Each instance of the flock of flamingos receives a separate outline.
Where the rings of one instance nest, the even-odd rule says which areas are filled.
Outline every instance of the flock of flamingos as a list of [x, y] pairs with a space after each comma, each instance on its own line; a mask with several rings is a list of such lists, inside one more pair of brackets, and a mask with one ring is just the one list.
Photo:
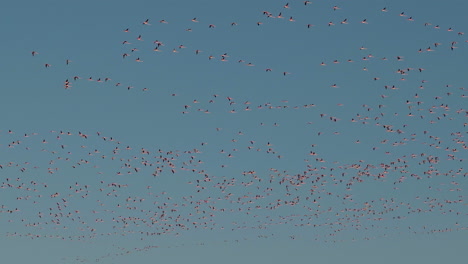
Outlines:
[[[227, 94], [203, 94], [185, 101], [177, 114], [186, 117], [206, 114], [245, 115], [256, 112], [275, 114], [279, 112], [309, 111], [311, 119], [302, 126], [311, 131], [311, 141], [307, 142], [299, 155], [280, 142], [270, 141], [242, 126], [231, 131], [214, 124], [208, 129], [218, 135], [220, 140], [197, 142], [185, 149], [161, 149], [157, 147], [136, 145], [97, 131], [75, 131], [57, 130], [33, 133], [5, 129], [0, 132], [0, 193], [9, 199], [0, 201], [0, 223], [9, 230], [1, 235], [37, 240], [50, 239], [86, 241], [102, 238], [127, 237], [147, 246], [119, 249], [115, 255], [150, 249], [159, 246], [154, 238], [183, 236], [187, 234], [219, 234], [220, 240], [233, 238], [228, 232], [237, 232], [250, 239], [266, 239], [284, 235], [291, 239], [312, 239], [328, 242], [359, 239], [371, 239], [403, 233], [426, 235], [442, 232], [455, 232], [466, 229], [466, 193], [463, 188], [468, 174], [464, 168], [468, 162], [466, 137], [468, 125], [466, 102], [468, 89], [451, 83], [429, 89], [431, 80], [431, 65], [415, 65], [399, 54], [389, 54], [385, 57], [374, 56], [365, 45], [347, 58], [333, 58], [310, 63], [332, 71], [341, 64], [351, 64], [368, 74], [369, 89], [379, 89], [373, 101], [359, 106], [359, 114], [346, 109], [353, 101], [336, 102], [333, 112], [316, 101], [305, 104], [291, 104], [287, 99], [276, 102], [239, 100]], [[148, 28], [172, 23], [171, 19], [143, 18], [127, 28], [115, 29], [122, 31], [121, 54], [114, 54], [125, 63], [146, 63], [147, 58], [164, 53], [173, 53], [177, 56], [197, 56], [201, 63], [228, 63], [248, 67], [266, 75], [278, 75], [282, 78], [302, 78], [286, 66], [280, 70], [227, 52], [218, 55], [200, 47], [186, 47], [183, 43], [169, 44], [172, 40], [154, 39], [142, 32]], [[299, 24], [300, 17], [290, 15], [290, 9], [309, 8], [314, 5], [310, 0], [299, 3], [285, 3], [279, 12], [262, 11], [253, 27], [264, 27], [273, 20], [281, 20], [309, 31], [359, 24], [364, 27], [373, 22], [364, 17], [324, 22], [320, 24]], [[422, 56], [444, 49], [463, 54], [468, 46], [464, 33], [453, 28], [414, 19], [411, 15], [384, 7], [376, 12], [435, 30], [451, 32], [452, 37], [409, 52]], [[84, 76], [78, 73], [63, 78], [63, 90], [81, 89], [90, 83], [127, 90], [130, 97], [136, 92], [152, 93], [152, 87], [138, 87], [112, 76]], [[179, 29], [195, 35], [197, 30], [224, 30], [242, 24], [237, 21], [224, 25], [204, 21], [201, 17], [187, 18], [187, 27]], [[59, 67], [71, 67], [80, 58], [65, 58], [62, 65], [49, 63], [45, 52], [33, 49], [30, 60], [40, 61], [47, 72]], [[367, 61], [377, 61], [399, 66], [391, 69], [397, 81], [388, 84]], [[322, 152], [328, 145], [338, 152], [354, 150], [345, 161]], [[258, 121], [258, 131], [280, 129], [282, 124], [280, 120], [272, 123]], [[357, 136], [350, 141], [347, 130], [372, 131], [376, 137]], [[331, 83], [325, 89], [352, 89], [344, 83]], [[412, 88], [402, 88], [407, 79], [418, 80], [418, 85]], [[329, 11], [338, 13], [345, 10], [332, 4]], [[372, 159], [360, 159], [360, 151]], [[167, 93], [167, 98], [178, 97], [176, 93]], [[287, 163], [301, 164], [292, 169]], [[409, 90], [413, 91], [409, 97], [403, 96]]]

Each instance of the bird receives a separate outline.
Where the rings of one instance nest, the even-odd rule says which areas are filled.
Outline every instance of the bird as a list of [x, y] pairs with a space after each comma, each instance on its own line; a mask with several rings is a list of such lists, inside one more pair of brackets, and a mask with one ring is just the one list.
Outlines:
[[[307, 34], [320, 34], [314, 37], [300, 35], [306, 23], [283, 28], [270, 12], [263, 11], [269, 22], [252, 16], [250, 22], [240, 28], [227, 30], [221, 26], [211, 33], [221, 38], [208, 44], [202, 41], [183, 42], [196, 56], [203, 50], [207, 53], [210, 65], [203, 58], [186, 55], [177, 27], [192, 23], [184, 19], [155, 29], [178, 56], [162, 53], [140, 65], [117, 61], [115, 67], [100, 68], [108, 57], [99, 55], [96, 64], [78, 48], [66, 63], [66, 72], [58, 65], [47, 71], [47, 78], [65, 74], [59, 81], [67, 93], [91, 98], [88, 107], [74, 108], [76, 114], [86, 119], [105, 120], [123, 129], [119, 133], [103, 127], [104, 131], [65, 130], [21, 131], [17, 128], [0, 130], [0, 148], [9, 159], [0, 159], [0, 170], [4, 175], [0, 187], [16, 199], [3, 201], [0, 208], [8, 236], [40, 242], [52, 237], [63, 240], [88, 242], [100, 237], [113, 238], [128, 236], [140, 241], [136, 244], [122, 239], [95, 261], [157, 248], [150, 241], [160, 238], [159, 248], [172, 246], [164, 242], [164, 237], [210, 232], [223, 235], [226, 243], [242, 243], [235, 234], [243, 234], [246, 239], [275, 239], [285, 229], [290, 239], [310, 238], [325, 243], [337, 243], [348, 239], [343, 233], [354, 231], [351, 241], [377, 239], [368, 235], [377, 230], [382, 237], [406, 232], [416, 237], [434, 233], [462, 231], [463, 200], [464, 152], [468, 147], [460, 126], [468, 127], [462, 100], [468, 98], [467, 89], [439, 69], [453, 70], [451, 64], [438, 65], [435, 59], [453, 60], [447, 50], [462, 58], [465, 50], [456, 26], [446, 27], [436, 42], [412, 55], [411, 46], [385, 47], [373, 43], [366, 45], [366, 33], [361, 41], [365, 46], [353, 46], [333, 22], [315, 27]], [[273, 33], [297, 40], [312, 38], [312, 46], [319, 45], [322, 59], [307, 51], [308, 47], [286, 42], [272, 42], [272, 46], [250, 52], [239, 49], [226, 52], [232, 39], [243, 40], [249, 27], [260, 30], [258, 37]], [[127, 48], [128, 41], [110, 43], [109, 54], [122, 54], [122, 60], [137, 53], [136, 63], [153, 51], [162, 52], [165, 44], [157, 40], [149, 48], [141, 37], [151, 30], [148, 19], [131, 31], [140, 31], [133, 49]], [[167, 78], [185, 78], [185, 68], [195, 66], [194, 75], [213, 76], [205, 85], [194, 78], [189, 88], [172, 81], [164, 87]], [[301, 21], [308, 17], [295, 5], [286, 3], [278, 17]], [[93, 110], [92, 96], [102, 93], [113, 99], [101, 102], [112, 106], [105, 114]], [[433, 30], [429, 23], [400, 28], [410, 41], [422, 30]], [[156, 124], [171, 132], [162, 139], [152, 133], [151, 122], [160, 111], [163, 120]], [[318, 38], [327, 32], [337, 34], [341, 50], [334, 52], [332, 38]], [[45, 98], [60, 98], [62, 90], [40, 89]], [[282, 77], [291, 74], [275, 66], [302, 68], [292, 78]], [[322, 84], [329, 82], [332, 89], [351, 75], [344, 90], [331, 90]], [[121, 111], [144, 121], [137, 124], [120, 116]], [[375, 60], [375, 54], [357, 54], [368, 49], [386, 53]], [[156, 81], [144, 81], [155, 68], [160, 75]], [[398, 14], [388, 11], [385, 24], [391, 25]], [[371, 185], [374, 193], [357, 197], [357, 193]], [[79, 75], [84, 68], [91, 75], [84, 84]], [[332, 5], [316, 5], [317, 11], [330, 11]], [[51, 55], [52, 50], [33, 58], [31, 63]], [[140, 107], [119, 103], [124, 99], [137, 102]], [[227, 114], [238, 114], [226, 119], [222, 127], [217, 123]], [[304, 58], [288, 64], [286, 57], [295, 58], [302, 54]], [[366, 9], [369, 15], [380, 14], [379, 10]], [[348, 18], [339, 17], [340, 25], [348, 24]], [[203, 37], [193, 30], [189, 38]], [[178, 75], [164, 77], [166, 69]], [[77, 119], [73, 126], [77, 128], [85, 124]], [[89, 261], [79, 257], [63, 261]], [[407, 188], [412, 190], [411, 195], [401, 195]], [[358, 14], [350, 10], [350, 22]], [[135, 142], [136, 131], [144, 136]], [[426, 218], [424, 222], [413, 221], [415, 217]], [[340, 146], [340, 153], [333, 153], [334, 146]], [[223, 10], [222, 15], [229, 16], [231, 10]], [[270, 53], [276, 47], [284, 53]], [[238, 65], [251, 67], [243, 72]], [[284, 137], [293, 137], [294, 141], [283, 141]], [[311, 1], [303, 1], [304, 6], [312, 5]], [[119, 139], [111, 136], [107, 133], [119, 134]], [[256, 46], [249, 40], [242, 44]], [[405, 20], [414, 21], [403, 13]], [[441, 127], [446, 132], [438, 136]]]

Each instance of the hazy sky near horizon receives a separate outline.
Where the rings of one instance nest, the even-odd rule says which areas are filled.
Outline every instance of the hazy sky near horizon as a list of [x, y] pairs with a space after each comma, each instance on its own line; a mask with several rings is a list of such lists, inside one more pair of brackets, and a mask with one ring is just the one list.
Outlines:
[[7, 2], [0, 12], [2, 49], [0, 110], [3, 114], [0, 136], [0, 244], [2, 259], [9, 263], [119, 263], [160, 261], [170, 263], [240, 263], [283, 263], [287, 261], [321, 263], [464, 263], [467, 237], [466, 166], [468, 160], [466, 138], [468, 130], [466, 60], [468, 48], [465, 1], [376, 1], [364, 0], [266, 1], [183, 0], [177, 1], [78, 1], [27, 0]]

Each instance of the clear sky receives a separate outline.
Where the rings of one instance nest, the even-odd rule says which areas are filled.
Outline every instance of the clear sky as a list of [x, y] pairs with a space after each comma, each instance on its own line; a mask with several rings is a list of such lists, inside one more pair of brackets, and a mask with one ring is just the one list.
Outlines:
[[0, 129], [0, 252], [2, 263], [153, 263], [282, 263], [294, 261], [300, 263], [462, 263], [467, 257], [467, 131], [468, 81], [465, 74], [468, 45], [466, 22], [467, 1], [409, 1], [331, 0], [293, 1], [264, 0], [94, 1], [24, 1], [5, 2], [0, 13], [2, 46], [0, 111], [3, 123]]

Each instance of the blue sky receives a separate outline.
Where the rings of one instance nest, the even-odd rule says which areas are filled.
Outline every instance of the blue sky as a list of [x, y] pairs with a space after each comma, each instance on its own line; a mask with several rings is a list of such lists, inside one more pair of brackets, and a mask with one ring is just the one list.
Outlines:
[[327, 263], [461, 262], [467, 257], [461, 246], [466, 239], [466, 148], [468, 87], [463, 73], [467, 44], [463, 1], [310, 1], [233, 1], [26, 1], [5, 3], [1, 17], [3, 42], [1, 111], [4, 117], [0, 135], [1, 212], [0, 216], [2, 257], [9, 263], [117, 263], [163, 261], [171, 263], [216, 263], [308, 261]]

